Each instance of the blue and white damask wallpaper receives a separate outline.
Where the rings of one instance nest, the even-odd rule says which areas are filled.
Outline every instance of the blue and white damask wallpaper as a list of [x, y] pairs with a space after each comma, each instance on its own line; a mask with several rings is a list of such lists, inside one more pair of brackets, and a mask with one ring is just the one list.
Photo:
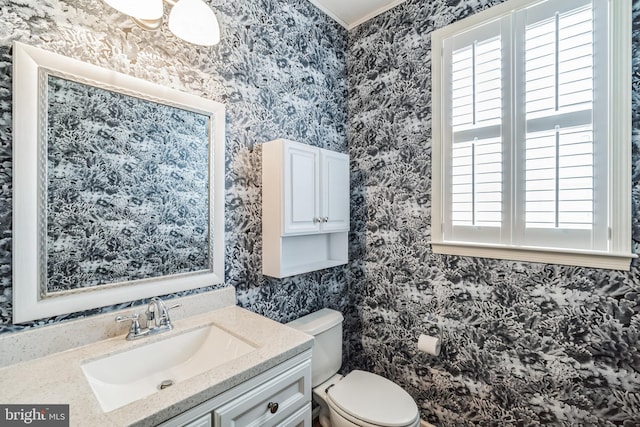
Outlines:
[[[15, 333], [31, 325], [11, 325], [11, 41], [17, 40], [223, 102], [227, 107], [226, 230], [227, 234], [226, 281], [236, 287], [239, 305], [284, 322], [324, 306], [342, 310], [345, 315], [344, 372], [358, 367], [382, 374], [404, 387], [417, 402], [423, 419], [439, 426], [589, 426], [640, 425], [640, 271], [637, 262], [626, 272], [435, 255], [430, 250], [431, 163], [430, 32], [501, 0], [410, 0], [347, 33], [305, 0], [209, 0], [222, 25], [222, 43], [212, 49], [189, 46], [165, 32], [145, 33], [98, 0], [0, 0], [0, 273], [0, 332]], [[280, 136], [351, 154], [351, 203], [350, 264], [281, 280], [261, 276], [261, 143]], [[640, 110], [640, 0], [634, 0], [633, 249], [640, 250]], [[417, 352], [416, 341], [421, 332], [441, 336], [444, 346], [438, 358]], [[107, 308], [34, 322], [39, 325], [113, 309]]]

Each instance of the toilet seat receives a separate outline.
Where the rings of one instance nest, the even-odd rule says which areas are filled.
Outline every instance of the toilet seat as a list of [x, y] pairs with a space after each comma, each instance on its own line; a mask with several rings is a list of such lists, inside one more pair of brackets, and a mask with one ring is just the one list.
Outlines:
[[343, 416], [358, 425], [389, 427], [405, 427], [419, 425], [419, 414], [417, 406], [411, 396], [399, 386], [391, 381], [378, 375], [369, 372], [354, 370], [327, 390], [327, 403]]

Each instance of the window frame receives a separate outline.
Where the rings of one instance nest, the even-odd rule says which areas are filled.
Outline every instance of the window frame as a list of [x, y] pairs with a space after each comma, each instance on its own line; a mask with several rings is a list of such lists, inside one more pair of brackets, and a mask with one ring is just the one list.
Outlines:
[[[631, 250], [631, 156], [632, 152], [631, 93], [631, 43], [632, 25], [631, 0], [607, 0], [609, 11], [609, 23], [608, 64], [616, 64], [608, 69], [609, 110], [608, 118], [610, 125], [608, 131], [608, 170], [616, 172], [608, 174], [608, 250], [584, 250], [516, 245], [509, 243], [485, 243], [444, 240], [445, 221], [444, 192], [446, 165], [450, 163], [443, 148], [446, 132], [452, 132], [446, 124], [445, 104], [442, 96], [445, 79], [444, 72], [443, 42], [447, 39], [508, 15], [515, 11], [542, 3], [546, 0], [509, 0], [433, 32], [431, 44], [432, 52], [432, 100], [433, 104], [432, 137], [432, 181], [431, 244], [434, 253], [591, 267], [629, 271], [631, 259], [637, 257]], [[504, 165], [508, 169], [514, 168], [514, 160]], [[511, 170], [506, 170], [507, 179], [511, 179]], [[502, 220], [509, 221], [507, 228], [512, 226], [510, 217]], [[513, 34], [508, 42], [509, 47], [514, 39]], [[512, 84], [509, 76], [506, 84]], [[520, 185], [513, 181], [512, 186]]]

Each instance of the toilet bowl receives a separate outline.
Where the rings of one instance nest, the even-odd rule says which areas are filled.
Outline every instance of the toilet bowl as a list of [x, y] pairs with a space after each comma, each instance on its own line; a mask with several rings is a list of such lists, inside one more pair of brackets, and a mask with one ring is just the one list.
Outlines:
[[399, 386], [386, 378], [366, 371], [355, 370], [344, 376], [337, 374], [342, 360], [342, 314], [334, 310], [322, 309], [289, 323], [288, 326], [295, 328], [315, 337], [312, 353], [312, 376], [313, 398], [320, 408], [319, 421], [323, 427], [417, 427], [421, 424], [418, 407], [409, 394]]
[[418, 427], [420, 423], [419, 413], [416, 405], [412, 398], [399, 386], [385, 378], [365, 371], [354, 370], [346, 376], [336, 375], [313, 389], [314, 400], [320, 405], [320, 421], [323, 426], [344, 427], [352, 427], [356, 426], [365, 427]]

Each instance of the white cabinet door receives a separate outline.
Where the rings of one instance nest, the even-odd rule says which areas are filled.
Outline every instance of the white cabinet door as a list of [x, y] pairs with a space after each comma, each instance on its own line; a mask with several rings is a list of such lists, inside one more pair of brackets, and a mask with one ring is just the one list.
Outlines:
[[284, 149], [284, 210], [283, 227], [285, 235], [326, 232], [349, 231], [349, 206], [350, 194], [349, 161], [348, 155], [295, 143], [287, 142]]
[[321, 231], [326, 232], [349, 231], [350, 208], [350, 189], [349, 156], [344, 154], [326, 150], [321, 150], [320, 160], [321, 168], [321, 227]]
[[284, 178], [283, 182], [284, 188], [284, 202], [283, 235], [319, 232], [320, 228], [319, 211], [319, 189], [320, 185], [319, 178], [319, 170], [320, 158], [318, 148], [286, 142], [284, 149]]

